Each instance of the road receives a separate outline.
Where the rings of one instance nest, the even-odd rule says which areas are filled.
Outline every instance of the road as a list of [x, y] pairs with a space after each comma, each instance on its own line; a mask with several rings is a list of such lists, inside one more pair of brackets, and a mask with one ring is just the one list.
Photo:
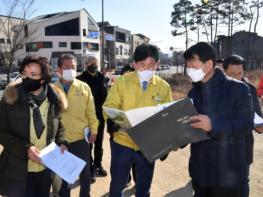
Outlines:
[[0, 90], [0, 99], [1, 99], [4, 91], [2, 90]]

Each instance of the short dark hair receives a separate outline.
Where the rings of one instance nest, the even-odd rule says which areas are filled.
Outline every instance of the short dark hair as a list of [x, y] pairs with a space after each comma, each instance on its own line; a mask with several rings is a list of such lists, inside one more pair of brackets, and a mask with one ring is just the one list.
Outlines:
[[121, 71], [121, 75], [122, 75], [126, 72], [131, 72], [135, 70], [135, 69], [128, 64], [124, 65]]
[[191, 59], [195, 57], [193, 56], [196, 55], [199, 57], [200, 61], [204, 63], [208, 61], [208, 60], [212, 60], [213, 61], [213, 65], [215, 68], [216, 60], [216, 53], [214, 47], [208, 43], [204, 42], [200, 42], [192, 46], [184, 52], [184, 58], [186, 61]]
[[243, 65], [243, 68], [245, 71], [246, 67], [244, 58], [238, 55], [232, 55], [228, 57], [224, 60], [223, 64], [224, 70], [227, 70], [230, 64], [239, 65], [239, 64]]
[[71, 54], [63, 54], [59, 57], [58, 62], [58, 67], [62, 68], [61, 67], [62, 65], [64, 60], [70, 59], [75, 61], [77, 64], [77, 60], [75, 56]]
[[51, 82], [51, 69], [47, 61], [43, 61], [43, 58], [45, 57], [40, 57], [32, 55], [31, 56], [27, 56], [25, 57], [20, 65], [19, 69], [19, 73], [22, 74], [26, 66], [27, 66], [31, 63], [34, 63], [40, 65], [41, 69], [41, 71], [42, 79], [46, 81], [47, 83]]
[[217, 64], [222, 63], [223, 63], [224, 60], [222, 59], [217, 59], [216, 62]]
[[148, 44], [142, 44], [138, 46], [137, 46], [134, 53], [133, 58], [135, 62], [141, 61], [147, 59], [145, 58], [152, 57], [157, 63], [159, 59], [159, 53], [158, 49], [154, 45]]

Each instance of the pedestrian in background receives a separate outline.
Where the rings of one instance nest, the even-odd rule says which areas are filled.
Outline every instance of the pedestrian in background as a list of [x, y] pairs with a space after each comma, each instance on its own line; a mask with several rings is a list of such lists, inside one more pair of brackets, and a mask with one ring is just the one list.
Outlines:
[[107, 81], [105, 77], [102, 73], [98, 71], [98, 62], [97, 58], [93, 56], [88, 56], [85, 63], [86, 70], [79, 76], [76, 78], [88, 84], [91, 90], [92, 94], [94, 98], [96, 113], [97, 118], [99, 122], [96, 139], [94, 143], [94, 158], [92, 155], [93, 144], [91, 142], [90, 147], [90, 161], [91, 179], [91, 183], [95, 182], [96, 178], [94, 177], [98, 176], [103, 177], [107, 176], [107, 171], [103, 168], [102, 164], [103, 152], [103, 145], [104, 131], [105, 123], [102, 111], [102, 106], [107, 96]]
[[[255, 113], [256, 113], [261, 117], [262, 117], [262, 113], [257, 94], [255, 86], [244, 79], [244, 71], [246, 70], [245, 65], [245, 61], [241, 56], [235, 55], [233, 55], [228, 57], [224, 60], [223, 65], [226, 75], [227, 75], [235, 79], [242, 81], [247, 84], [250, 90], [253, 101], [253, 106]], [[248, 166], [247, 164], [248, 171], [248, 175], [247, 180], [243, 187], [242, 186], [241, 196], [244, 197], [248, 197], [249, 195], [249, 168], [250, 166], [253, 162], [253, 154], [254, 140], [253, 133], [251, 132], [247, 135], [246, 140], [246, 147], [245, 151], [248, 158]], [[255, 128], [256, 131], [261, 132], [263, 131], [263, 127], [261, 127]]]

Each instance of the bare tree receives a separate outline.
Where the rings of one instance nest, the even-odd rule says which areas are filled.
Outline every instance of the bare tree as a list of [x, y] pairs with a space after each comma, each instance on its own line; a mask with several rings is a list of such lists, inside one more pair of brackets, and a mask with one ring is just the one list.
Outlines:
[[0, 61], [5, 67], [7, 71], [7, 81], [8, 83], [10, 78], [9, 76], [12, 69], [15, 64], [15, 53], [17, 48], [23, 46], [24, 37], [20, 35], [23, 33], [28, 34], [27, 24], [27, 19], [32, 15], [33, 11], [33, 5], [36, 0], [4, 0], [1, 6], [3, 11], [5, 10], [4, 16], [0, 17], [0, 34], [6, 39], [6, 43], [2, 43], [0, 49]]

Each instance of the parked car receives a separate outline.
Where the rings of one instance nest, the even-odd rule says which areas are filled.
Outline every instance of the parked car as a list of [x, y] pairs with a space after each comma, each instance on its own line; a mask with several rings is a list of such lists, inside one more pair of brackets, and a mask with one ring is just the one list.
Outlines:
[[4, 89], [7, 83], [6, 79], [2, 78], [1, 80], [0, 78], [0, 89]]
[[[14, 72], [10, 73], [9, 78], [10, 76], [10, 82], [13, 82], [21, 78], [19, 72]], [[0, 80], [0, 89], [6, 88], [5, 87], [7, 84], [7, 77], [8, 76], [4, 77], [1, 79]]]
[[60, 78], [61, 77], [56, 74], [54, 72], [51, 77], [51, 83], [53, 83], [57, 82]]

